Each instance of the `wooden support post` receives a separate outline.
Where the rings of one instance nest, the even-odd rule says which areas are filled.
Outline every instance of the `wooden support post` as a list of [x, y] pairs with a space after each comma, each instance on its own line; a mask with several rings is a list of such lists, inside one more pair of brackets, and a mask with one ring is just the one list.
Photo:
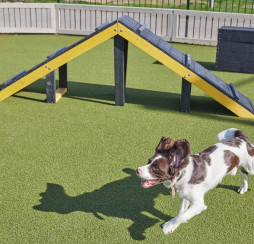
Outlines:
[[56, 103], [67, 91], [67, 64], [65, 64], [60, 67], [59, 68], [59, 87], [56, 91], [56, 84], [55, 75], [55, 71], [53, 71], [46, 75], [46, 90], [47, 100], [46, 98], [47, 103]]
[[180, 111], [183, 112], [189, 112], [190, 108], [191, 92], [191, 83], [186, 80], [183, 77], [182, 80], [182, 85], [181, 100]]
[[125, 100], [126, 77], [127, 65], [128, 42], [128, 41], [123, 38], [119, 35], [114, 36], [114, 56], [115, 76], [115, 102], [116, 106], [124, 106]]
[[59, 88], [67, 88], [67, 63], [59, 67]]
[[56, 86], [55, 75], [55, 71], [54, 71], [50, 72], [50, 73], [46, 75], [46, 96], [47, 94], [46, 102], [49, 103], [56, 103]]
[[56, 102], [58, 102], [58, 101], [67, 91], [68, 86], [67, 85], [67, 63], [59, 67], [59, 87], [56, 92]]

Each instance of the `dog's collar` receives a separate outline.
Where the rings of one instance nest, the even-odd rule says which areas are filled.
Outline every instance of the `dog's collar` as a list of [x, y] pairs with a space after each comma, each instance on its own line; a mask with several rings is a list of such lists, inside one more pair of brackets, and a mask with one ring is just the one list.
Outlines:
[[179, 182], [185, 174], [185, 170], [181, 170], [183, 171], [181, 172], [179, 177], [177, 178], [176, 182]]

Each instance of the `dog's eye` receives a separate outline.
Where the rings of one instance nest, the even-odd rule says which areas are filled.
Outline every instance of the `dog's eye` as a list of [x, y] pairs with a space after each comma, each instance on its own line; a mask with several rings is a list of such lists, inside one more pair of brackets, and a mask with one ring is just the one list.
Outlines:
[[153, 165], [153, 168], [159, 170], [160, 170], [159, 166], [157, 165]]

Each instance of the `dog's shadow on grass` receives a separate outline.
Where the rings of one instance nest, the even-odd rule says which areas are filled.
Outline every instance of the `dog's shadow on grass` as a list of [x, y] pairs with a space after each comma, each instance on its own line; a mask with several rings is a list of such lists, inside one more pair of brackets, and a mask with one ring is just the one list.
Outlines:
[[[240, 187], [240, 185], [238, 186], [230, 185], [226, 185], [220, 184], [216, 187], [219, 188], [231, 190], [237, 193], [238, 193], [238, 191]], [[251, 189], [248, 189], [248, 191], [251, 191]]]
[[216, 187], [219, 188], [231, 190], [237, 193], [239, 188], [239, 186], [227, 185], [220, 184]]
[[[55, 212], [61, 214], [67, 214], [76, 211], [80, 211], [93, 214], [98, 220], [103, 220], [105, 216], [128, 219], [133, 221], [133, 224], [127, 229], [134, 240], [145, 240], [144, 232], [150, 227], [159, 222], [159, 219], [166, 221], [172, 218], [158, 210], [154, 206], [154, 199], [161, 193], [169, 196], [169, 190], [163, 187], [153, 187], [149, 189], [142, 189], [140, 186], [139, 180], [135, 173], [135, 171], [131, 169], [124, 169], [125, 174], [126, 173], [130, 175], [128, 177], [109, 183], [91, 192], [86, 192], [83, 194], [73, 197], [66, 194], [63, 186], [56, 184], [48, 183], [46, 191], [40, 194], [42, 198], [39, 205], [32, 207], [36, 210], [48, 212]], [[149, 217], [151, 215], [154, 217]]]

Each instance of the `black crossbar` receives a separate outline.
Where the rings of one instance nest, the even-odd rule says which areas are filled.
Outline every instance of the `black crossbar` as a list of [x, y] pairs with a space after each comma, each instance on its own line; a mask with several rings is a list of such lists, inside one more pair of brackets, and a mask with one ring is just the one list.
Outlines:
[[237, 101], [239, 100], [239, 94], [237, 90], [233, 84], [231, 82], [229, 85], [231, 89], [232, 93], [234, 97], [234, 100]]
[[143, 25], [139, 27], [138, 31], [141, 33], [145, 28], [146, 30], [146, 24], [143, 24]]
[[191, 65], [191, 57], [189, 53], [186, 53], [185, 58], [185, 65], [188, 67], [192, 66]]

